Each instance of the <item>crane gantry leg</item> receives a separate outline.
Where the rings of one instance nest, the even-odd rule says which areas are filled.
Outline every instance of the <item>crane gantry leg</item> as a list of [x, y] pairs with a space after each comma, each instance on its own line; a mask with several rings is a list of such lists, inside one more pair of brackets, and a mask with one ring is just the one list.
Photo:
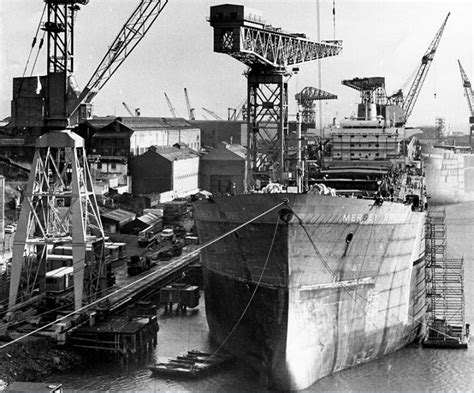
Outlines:
[[[13, 244], [13, 250], [9, 300], [9, 311], [13, 309], [16, 304], [30, 298], [36, 292], [44, 293], [49, 272], [61, 268], [72, 268], [74, 291], [74, 306], [75, 310], [103, 295], [106, 288], [104, 243], [104, 234], [87, 161], [83, 139], [69, 131], [54, 131], [43, 135], [37, 141], [34, 159]], [[58, 258], [56, 251], [59, 245], [63, 249], [69, 249], [70, 257]]]
[[288, 128], [288, 73], [275, 70], [264, 71], [258, 69], [248, 72], [248, 93], [247, 120], [248, 128], [247, 145], [249, 149], [248, 160], [248, 171], [255, 172], [267, 173], [272, 181], [281, 181], [285, 168], [285, 156]]

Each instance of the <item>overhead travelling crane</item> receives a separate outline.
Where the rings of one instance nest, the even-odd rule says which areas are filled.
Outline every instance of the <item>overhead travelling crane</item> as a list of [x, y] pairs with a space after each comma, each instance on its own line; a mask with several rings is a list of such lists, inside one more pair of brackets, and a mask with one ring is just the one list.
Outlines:
[[445, 19], [429, 46], [425, 53], [422, 57], [420, 66], [418, 69], [414, 79], [406, 96], [404, 96], [403, 92], [400, 90], [389, 98], [391, 102], [400, 106], [401, 106], [404, 111], [405, 117], [405, 124], [412, 112], [418, 96], [420, 92], [436, 52], [450, 14], [449, 12]]
[[164, 93], [167, 104], [171, 113], [174, 118], [178, 118], [177, 113], [166, 92]]
[[[247, 184], [252, 181], [253, 173], [266, 173], [272, 181], [282, 180], [290, 171], [290, 160], [287, 154], [288, 116], [288, 79], [291, 74], [290, 68], [312, 61], [339, 54], [342, 49], [341, 41], [328, 41], [316, 42], [307, 38], [305, 34], [297, 33], [287, 33], [266, 23], [260, 14], [241, 5], [225, 5], [211, 6], [209, 20], [214, 32], [214, 51], [231, 56], [248, 66], [247, 79], [248, 169]], [[297, 172], [293, 165], [292, 172]]]
[[307, 86], [300, 92], [295, 95], [296, 102], [302, 107], [302, 117], [301, 122], [308, 124], [315, 124], [315, 106], [314, 101], [319, 100], [324, 100], [337, 99], [337, 95], [333, 94], [317, 88]]
[[186, 88], [184, 88], [184, 92], [185, 98], [186, 103], [188, 112], [189, 120], [195, 120], [195, 109], [191, 107], [190, 102]]
[[471, 83], [468, 77], [461, 64], [460, 60], [458, 60], [459, 67], [464, 90], [468, 105], [470, 113], [469, 123], [470, 125], [469, 143], [472, 147], [472, 136], [474, 129], [474, 95]]

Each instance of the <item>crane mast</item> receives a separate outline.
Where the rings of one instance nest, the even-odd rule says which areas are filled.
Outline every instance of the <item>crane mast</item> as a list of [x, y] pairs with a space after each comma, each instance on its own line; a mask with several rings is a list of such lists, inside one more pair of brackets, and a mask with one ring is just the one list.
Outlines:
[[461, 64], [460, 60], [458, 60], [458, 63], [465, 93], [466, 98], [468, 103], [470, 114], [469, 122], [470, 126], [469, 145], [472, 146], [472, 136], [474, 129], [474, 95], [471, 83], [468, 77]]
[[468, 104], [471, 118], [473, 115], [474, 117], [474, 94], [472, 88], [471, 83], [468, 77], [461, 64], [460, 60], [458, 60], [458, 63], [462, 80], [464, 89]]
[[[162, 11], [167, 4], [169, 0], [140, 0], [138, 5], [124, 25], [115, 39], [78, 98], [69, 107], [69, 115], [71, 116], [76, 113], [81, 105], [88, 106], [100, 90], [108, 81], [143, 38]], [[69, 1], [63, 0], [67, 3]]]
[[174, 107], [166, 93], [166, 92], [164, 93], [166, 100], [167, 104], [171, 113], [174, 118], [177, 118], [177, 113]]
[[190, 102], [186, 88], [184, 88], [184, 92], [187, 108], [188, 112], [189, 120], [195, 120], [195, 109], [191, 107]]
[[435, 55], [438, 46], [448, 19], [451, 13], [448, 13], [445, 19], [425, 53], [422, 58], [421, 63], [414, 80], [404, 101], [403, 102], [402, 107], [405, 113], [405, 123], [411, 114], [423, 84]]
[[224, 120], [223, 118], [214, 112], [210, 110], [203, 107], [202, 109], [207, 113], [213, 117], [214, 119], [219, 120]]

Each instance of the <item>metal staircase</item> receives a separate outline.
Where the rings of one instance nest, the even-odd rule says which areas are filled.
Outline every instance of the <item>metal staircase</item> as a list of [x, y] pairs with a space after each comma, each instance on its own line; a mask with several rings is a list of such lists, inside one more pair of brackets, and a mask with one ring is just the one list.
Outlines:
[[428, 335], [424, 345], [431, 347], [466, 348], [469, 334], [469, 325], [465, 325], [463, 270], [463, 258], [447, 258], [447, 251], [445, 210], [430, 210], [427, 215], [426, 238], [426, 249], [428, 318]]

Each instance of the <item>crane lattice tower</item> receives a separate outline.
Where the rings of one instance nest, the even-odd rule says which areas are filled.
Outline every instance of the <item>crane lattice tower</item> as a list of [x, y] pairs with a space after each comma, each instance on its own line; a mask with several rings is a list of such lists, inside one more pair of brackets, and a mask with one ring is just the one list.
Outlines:
[[74, 287], [74, 304], [75, 310], [103, 295], [106, 287], [104, 248], [104, 233], [100, 219], [98, 206], [93, 190], [93, 185], [87, 162], [83, 139], [70, 131], [51, 131], [37, 139], [34, 158], [13, 244], [13, 251], [9, 303], [10, 310], [18, 303], [28, 299], [37, 291], [44, 292], [46, 273], [56, 267], [51, 260], [57, 246], [68, 246], [72, 251], [72, 260]]
[[291, 168], [293, 159], [288, 154], [288, 80], [291, 75], [290, 67], [295, 67], [303, 63], [338, 54], [342, 50], [341, 41], [314, 42], [302, 34], [290, 34], [267, 24], [259, 13], [240, 5], [225, 5], [211, 6], [209, 20], [214, 32], [214, 51], [230, 55], [248, 66], [247, 79], [247, 124], [248, 128], [247, 143], [248, 152], [247, 185], [252, 181], [253, 174], [264, 173], [274, 181], [281, 181]]

